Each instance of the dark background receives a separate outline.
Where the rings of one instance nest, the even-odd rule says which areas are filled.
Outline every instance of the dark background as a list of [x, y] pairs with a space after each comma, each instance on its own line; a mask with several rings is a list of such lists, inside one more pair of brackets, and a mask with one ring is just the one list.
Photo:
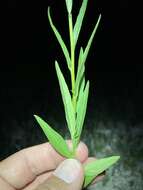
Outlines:
[[[68, 81], [68, 72], [63, 54], [57, 41], [49, 25], [47, 17], [47, 7], [51, 5], [51, 14], [54, 22], [65, 40], [66, 44], [69, 44], [68, 37], [68, 25], [66, 17], [66, 9], [64, 0], [60, 1], [56, 0], [37, 1], [29, 0], [22, 1], [8, 0], [6, 12], [5, 33], [4, 38], [5, 42], [3, 47], [4, 53], [4, 59], [1, 63], [0, 72], [0, 106], [1, 136], [5, 133], [4, 128], [9, 126], [11, 121], [25, 121], [29, 119], [33, 120], [33, 114], [46, 115], [51, 114], [55, 112], [61, 114], [59, 110], [62, 104], [54, 64], [56, 58], [59, 62], [64, 74]], [[129, 0], [108, 1], [102, 0], [89, 0], [86, 15], [79, 42], [79, 46], [85, 46], [100, 12], [102, 15], [102, 20], [90, 51], [86, 64], [86, 78], [90, 80], [91, 84], [89, 102], [89, 115], [96, 111], [98, 117], [104, 119], [104, 115], [98, 113], [105, 112], [114, 119], [118, 119], [129, 120], [133, 123], [142, 122], [143, 114], [142, 108], [143, 104], [143, 75], [140, 46], [141, 42], [140, 34], [141, 32], [141, 17], [136, 5], [131, 4]], [[74, 16], [78, 13], [79, 7], [82, 1], [79, 0], [74, 2]], [[1, 137], [1, 143], [4, 141]]]

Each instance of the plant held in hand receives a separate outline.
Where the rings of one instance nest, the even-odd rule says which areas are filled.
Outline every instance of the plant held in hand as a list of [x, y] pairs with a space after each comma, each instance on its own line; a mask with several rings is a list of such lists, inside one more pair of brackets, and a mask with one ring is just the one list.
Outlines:
[[[60, 88], [63, 101], [64, 105], [66, 119], [68, 128], [71, 136], [72, 142], [72, 150], [69, 149], [66, 142], [63, 137], [52, 128], [42, 119], [39, 116], [35, 115], [35, 117], [48, 139], [50, 143], [55, 149], [58, 152], [62, 155], [67, 158], [75, 158], [75, 152], [79, 143], [85, 116], [86, 114], [89, 90], [89, 81], [85, 82], [85, 64], [93, 39], [98, 27], [101, 18], [100, 14], [91, 36], [88, 41], [87, 45], [84, 50], [81, 46], [78, 61], [77, 72], [75, 76], [75, 52], [77, 43], [87, 6], [88, 0], [83, 0], [81, 7], [74, 26], [73, 25], [72, 14], [72, 10], [73, 0], [65, 0], [68, 14], [69, 29], [70, 43], [70, 54], [60, 34], [53, 23], [50, 12], [50, 7], [48, 7], [48, 18], [52, 29], [60, 45], [65, 57], [70, 74], [71, 78], [71, 88], [72, 86], [71, 94], [67, 85], [63, 74], [61, 70], [57, 61], [55, 61], [55, 66]], [[90, 184], [95, 177], [104, 171], [116, 162], [121, 157], [117, 156], [113, 156], [108, 158], [98, 159], [95, 161], [88, 164], [84, 167], [85, 175], [84, 187]]]

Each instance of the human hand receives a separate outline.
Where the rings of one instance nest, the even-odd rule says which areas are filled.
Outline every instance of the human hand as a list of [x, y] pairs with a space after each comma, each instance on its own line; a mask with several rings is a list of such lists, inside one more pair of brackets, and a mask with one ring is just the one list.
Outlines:
[[[84, 174], [82, 165], [95, 160], [95, 158], [88, 158], [88, 150], [85, 144], [81, 142], [77, 149], [76, 155], [76, 159], [66, 159], [57, 153], [52, 147], [49, 143], [46, 143], [28, 148], [20, 151], [9, 157], [1, 162], [0, 163], [0, 187], [4, 190], [17, 190], [15, 189], [24, 190], [60, 190], [58, 189], [67, 190], [81, 190], [83, 184], [84, 178]], [[101, 175], [96, 178], [94, 182], [99, 180], [104, 176]], [[67, 141], [69, 147], [71, 147], [71, 141]]]

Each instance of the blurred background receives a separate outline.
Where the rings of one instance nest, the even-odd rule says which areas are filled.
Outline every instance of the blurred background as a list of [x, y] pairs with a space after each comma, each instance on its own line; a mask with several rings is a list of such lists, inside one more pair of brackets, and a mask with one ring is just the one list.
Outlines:
[[[102, 19], [91, 48], [86, 64], [86, 79], [90, 79], [90, 93], [87, 112], [82, 139], [88, 145], [91, 155], [95, 155], [100, 158], [112, 155], [120, 155], [121, 159], [115, 166], [108, 170], [105, 179], [89, 189], [124, 190], [141, 190], [143, 186], [143, 111], [143, 64], [141, 58], [141, 17], [139, 9], [137, 5], [132, 3], [128, 0], [109, 1], [99, 0], [93, 1], [89, 0], [86, 14], [77, 48], [77, 57], [81, 46], [85, 47], [96, 22], [99, 14], [102, 13]], [[51, 6], [51, 15], [56, 26], [63, 37], [69, 49], [68, 22], [66, 16], [66, 7], [64, 1], [52, 0], [35, 1], [31, 0], [20, 1], [14, 0], [8, 0], [4, 16], [5, 24], [5, 33], [3, 37], [4, 43], [2, 49], [4, 58], [1, 62], [0, 67], [0, 160], [23, 148], [42, 143], [47, 141], [34, 119], [33, 114], [37, 114], [41, 116], [54, 128], [69, 139], [64, 113], [63, 106], [54, 64], [55, 59], [58, 61], [70, 88], [70, 79], [65, 60], [59, 45], [49, 25], [47, 17], [47, 7]], [[82, 0], [74, 1], [74, 22]]]

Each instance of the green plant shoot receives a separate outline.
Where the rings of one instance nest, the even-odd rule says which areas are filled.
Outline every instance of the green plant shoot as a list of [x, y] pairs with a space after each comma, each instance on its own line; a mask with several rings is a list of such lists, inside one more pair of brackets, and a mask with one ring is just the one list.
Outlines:
[[[69, 70], [70, 74], [71, 82], [71, 87], [70, 91], [64, 76], [57, 61], [55, 61], [55, 67], [59, 83], [61, 93], [64, 106], [65, 114], [66, 119], [72, 142], [72, 149], [69, 149], [66, 142], [62, 136], [46, 123], [43, 119], [36, 115], [34, 115], [37, 121], [38, 122], [53, 148], [63, 156], [67, 158], [74, 158], [77, 147], [80, 141], [83, 126], [86, 113], [88, 100], [89, 90], [89, 81], [86, 82], [85, 77], [85, 64], [91, 45], [99, 24], [101, 19], [101, 14], [99, 17], [85, 48], [81, 47], [79, 53], [78, 61], [75, 60], [75, 52], [77, 43], [82, 26], [87, 6], [88, 0], [83, 0], [81, 7], [74, 25], [73, 24], [72, 14], [73, 0], [65, 0], [67, 10], [68, 18], [70, 45], [70, 52], [65, 44], [65, 43], [57, 29], [53, 23], [50, 11], [50, 7], [48, 7], [48, 17], [50, 25], [60, 45], [66, 60], [67, 66]], [[95, 161], [85, 165], [84, 168], [85, 176], [84, 187], [90, 184], [95, 177], [107, 169], [112, 165], [118, 161], [120, 157], [118, 156], [114, 156], [106, 158], [98, 159]], [[77, 68], [77, 72], [75, 72], [75, 65], [76, 61], [78, 63]]]

